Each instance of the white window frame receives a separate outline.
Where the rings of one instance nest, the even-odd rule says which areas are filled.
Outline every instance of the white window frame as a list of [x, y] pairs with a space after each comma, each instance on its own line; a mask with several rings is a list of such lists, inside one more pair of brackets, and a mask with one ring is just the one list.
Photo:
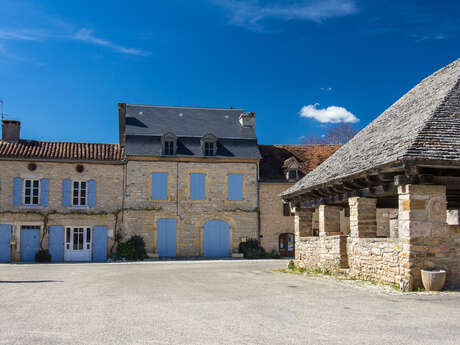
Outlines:
[[[93, 234], [92, 228], [88, 226], [66, 226], [65, 228], [64, 239], [64, 246], [65, 250], [70, 250], [75, 251], [82, 250], [86, 251], [88, 250], [92, 250], [92, 246]], [[76, 229], [81, 230], [79, 229], [83, 229], [83, 242], [82, 249], [78, 249], [80, 248], [75, 249], [72, 247], [76, 244], [73, 241], [73, 236], [74, 232]], [[70, 235], [68, 239], [67, 237], [67, 232], [70, 231]], [[88, 239], [88, 230], [90, 234], [89, 242]]]
[[[27, 178], [29, 179], [24, 179], [23, 184], [23, 205], [28, 206], [38, 206], [40, 205], [41, 197], [41, 183], [40, 179], [35, 179]], [[26, 185], [27, 181], [31, 181], [31, 185], [30, 189], [31, 191], [30, 198], [31, 203], [26, 203]], [[37, 203], [33, 203], [33, 192], [34, 188], [33, 185], [34, 181], [38, 181], [38, 188]]]
[[[71, 202], [72, 206], [88, 206], [88, 181], [84, 180], [73, 180], [72, 182], [71, 189], [70, 194], [71, 192]], [[81, 193], [82, 189], [80, 184], [85, 183], [86, 186], [85, 191], [85, 204], [81, 204], [81, 200], [82, 196]], [[74, 183], [78, 183], [78, 203], [74, 203]]]

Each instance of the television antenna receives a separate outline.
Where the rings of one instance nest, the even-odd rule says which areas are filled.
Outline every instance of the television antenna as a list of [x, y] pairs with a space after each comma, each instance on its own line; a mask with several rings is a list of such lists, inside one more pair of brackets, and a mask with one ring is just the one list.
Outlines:
[[3, 100], [0, 100], [1, 106], [1, 120], [3, 123], [4, 117], [4, 104]]

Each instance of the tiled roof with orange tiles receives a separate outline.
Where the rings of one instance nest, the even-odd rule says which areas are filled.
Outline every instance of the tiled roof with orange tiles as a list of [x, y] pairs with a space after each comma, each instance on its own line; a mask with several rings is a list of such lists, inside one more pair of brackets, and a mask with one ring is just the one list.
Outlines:
[[0, 159], [32, 159], [88, 161], [121, 161], [124, 157], [124, 150], [117, 144], [84, 143], [68, 142], [50, 142], [27, 140], [20, 140], [16, 142], [9, 142], [0, 140]]
[[259, 147], [262, 157], [260, 164], [260, 179], [263, 181], [287, 181], [283, 174], [282, 167], [285, 160], [293, 156], [300, 162], [299, 177], [301, 178], [314, 169], [335, 152], [340, 146], [338, 145], [259, 145]]

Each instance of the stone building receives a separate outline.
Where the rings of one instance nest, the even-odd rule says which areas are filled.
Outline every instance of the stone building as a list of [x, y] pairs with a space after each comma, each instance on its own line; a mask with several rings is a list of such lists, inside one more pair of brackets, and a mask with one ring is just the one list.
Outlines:
[[120, 145], [126, 151], [124, 207], [122, 228], [124, 236], [139, 234], [145, 238], [149, 254], [164, 257], [187, 256], [222, 257], [237, 253], [240, 242], [248, 238], [258, 238], [258, 167], [260, 156], [255, 133], [255, 113], [246, 113], [241, 109], [197, 108], [119, 104]]
[[98, 144], [20, 140], [20, 123], [16, 121], [2, 121], [2, 141], [0, 141], [0, 262], [19, 261], [34, 261], [35, 254], [40, 248], [49, 249], [53, 261], [105, 261], [113, 243], [113, 232], [117, 225], [118, 215], [122, 205], [123, 167], [123, 149], [113, 144]]
[[315, 168], [340, 147], [333, 145], [259, 145], [259, 149], [262, 157], [259, 169], [260, 226], [260, 241], [265, 250], [269, 252], [276, 251], [283, 257], [289, 257], [294, 256], [294, 229], [293, 214], [288, 203], [283, 203], [279, 198], [280, 193], [292, 186], [300, 179]]
[[[447, 287], [460, 288], [460, 233], [458, 211], [460, 203], [460, 60], [457, 60], [422, 81], [355, 136], [318, 167], [282, 194], [283, 199], [295, 207], [296, 247], [296, 264], [311, 269], [319, 269], [335, 272], [343, 270], [352, 277], [399, 285], [404, 291], [421, 287], [421, 269], [444, 268], [447, 272]], [[312, 220], [315, 209], [319, 214], [319, 236], [314, 236]], [[387, 209], [386, 225], [378, 227], [377, 216], [380, 209]], [[349, 234], [342, 230], [341, 225], [345, 220], [349, 225]], [[346, 217], [340, 217], [341, 210]]]

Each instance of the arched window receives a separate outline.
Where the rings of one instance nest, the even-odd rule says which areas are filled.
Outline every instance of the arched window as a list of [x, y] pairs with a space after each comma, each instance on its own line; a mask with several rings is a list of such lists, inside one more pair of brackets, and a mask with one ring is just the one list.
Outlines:
[[215, 156], [217, 152], [217, 137], [212, 134], [207, 134], [202, 137], [201, 142], [201, 146], [202, 152], [204, 156]]
[[176, 155], [177, 149], [177, 138], [175, 134], [168, 132], [162, 136], [161, 142], [162, 144], [162, 155]]

